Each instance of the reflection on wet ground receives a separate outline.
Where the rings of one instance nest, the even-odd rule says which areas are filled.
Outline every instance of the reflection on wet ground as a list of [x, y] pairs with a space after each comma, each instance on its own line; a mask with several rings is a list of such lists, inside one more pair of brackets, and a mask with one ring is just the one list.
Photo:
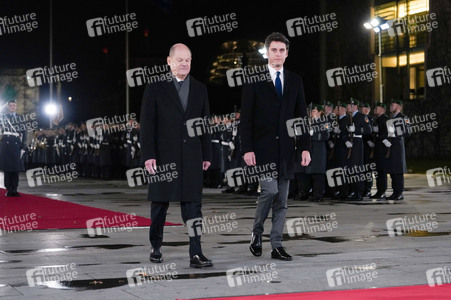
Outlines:
[[83, 250], [87, 248], [94, 248], [99, 249], [114, 250], [127, 248], [141, 246], [145, 246], [143, 245], [121, 244], [116, 244], [110, 245], [107, 244], [103, 245], [94, 245], [72, 246], [65, 246], [61, 248], [53, 248], [33, 249], [11, 250], [0, 250], [0, 253], [7, 254], [19, 254], [36, 253], [59, 252], [64, 251], [79, 250]]
[[[161, 282], [168, 281], [166, 274], [156, 274], [152, 276], [144, 274], [137, 274], [136, 276], [128, 278], [127, 277], [96, 279], [79, 280], [65, 281], [49, 281], [40, 284], [49, 288], [60, 289], [91, 290], [112, 288], [129, 284], [133, 286], [137, 285], [141, 285], [144, 283], [149, 283], [151, 284]], [[195, 273], [175, 274], [171, 276], [169, 280], [202, 279], [216, 277], [223, 277], [227, 276], [227, 272], [212, 272], [208, 273]], [[279, 283], [282, 281], [272, 281], [261, 282], [262, 284]], [[264, 272], [258, 272], [250, 270], [245, 273], [248, 274], [258, 274]], [[11, 285], [14, 287], [18, 287], [23, 285]]]

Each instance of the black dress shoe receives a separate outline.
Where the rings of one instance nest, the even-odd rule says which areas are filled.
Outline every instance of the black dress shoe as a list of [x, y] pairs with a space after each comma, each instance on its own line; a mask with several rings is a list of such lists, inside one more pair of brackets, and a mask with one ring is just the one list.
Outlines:
[[6, 198], [7, 197], [14, 197], [13, 192], [9, 190], [5, 193]]
[[377, 193], [371, 196], [370, 195], [370, 199], [385, 199], [386, 197], [385, 193], [383, 194], [377, 192]]
[[228, 187], [228, 188], [222, 191], [222, 193], [233, 193], [235, 191], [234, 187]]
[[242, 194], [246, 193], [246, 188], [242, 187], [238, 188], [235, 192], [237, 194]]
[[301, 193], [298, 198], [299, 200], [304, 201], [308, 200], [310, 196], [310, 194], [308, 193]]
[[162, 263], [163, 261], [162, 254], [160, 250], [160, 248], [156, 249], [152, 248], [151, 253], [150, 251], [150, 256], [149, 258], [151, 262], [156, 263]]
[[206, 257], [201, 254], [202, 255], [195, 255], [191, 257], [190, 262], [190, 267], [195, 268], [212, 267], [213, 265], [212, 261], [207, 259]]
[[21, 196], [17, 191], [15, 188], [12, 192], [12, 197], [20, 197]]
[[279, 247], [277, 248], [272, 250], [271, 253], [271, 258], [276, 259], [282, 260], [285, 261], [291, 261], [293, 257], [286, 252], [284, 247]]
[[402, 194], [400, 195], [392, 194], [394, 195], [392, 195], [386, 199], [389, 200], [400, 201], [404, 200], [404, 198]]
[[370, 197], [371, 196], [371, 192], [369, 191], [365, 191], [362, 196], [363, 197]]
[[362, 194], [358, 193], [353, 194], [352, 196], [348, 196], [347, 201], [363, 201], [363, 197]]
[[262, 254], [262, 235], [260, 234], [252, 233], [251, 243], [250, 244], [250, 248], [249, 246], [251, 253], [255, 256], [261, 256]]

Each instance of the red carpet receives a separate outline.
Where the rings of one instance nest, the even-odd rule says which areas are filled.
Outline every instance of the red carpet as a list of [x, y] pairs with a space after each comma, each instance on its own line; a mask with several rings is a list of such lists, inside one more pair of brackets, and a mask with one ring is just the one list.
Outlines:
[[[150, 226], [151, 221], [150, 219], [134, 215], [81, 205], [63, 201], [21, 193], [22, 197], [5, 197], [5, 190], [0, 188], [0, 228], [9, 231], [13, 231], [53, 229], [61, 229], [94, 228], [88, 231], [88, 233], [94, 235], [95, 228], [97, 228], [97, 234], [101, 234], [100, 228], [106, 228], [117, 227], [121, 228]], [[180, 224], [166, 223], [167, 226], [176, 225], [182, 225]]]
[[367, 289], [344, 290], [334, 291], [306, 292], [302, 293], [277, 294], [273, 295], [246, 296], [234, 297], [208, 298], [197, 299], [200, 300], [281, 300], [315, 300], [320, 299], [343, 300], [358, 300], [365, 299], [380, 300], [384, 299], [409, 300], [418, 300], [451, 299], [451, 284], [444, 284], [439, 286], [429, 287], [429, 285], [423, 285], [407, 286]]

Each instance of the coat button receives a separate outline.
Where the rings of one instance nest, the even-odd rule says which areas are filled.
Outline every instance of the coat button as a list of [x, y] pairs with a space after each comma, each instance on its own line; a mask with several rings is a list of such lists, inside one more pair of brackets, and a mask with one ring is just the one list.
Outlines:
[[276, 136], [275, 139], [279, 139], [279, 136]]
[[183, 143], [186, 143], [186, 139], [185, 140], [184, 138]]

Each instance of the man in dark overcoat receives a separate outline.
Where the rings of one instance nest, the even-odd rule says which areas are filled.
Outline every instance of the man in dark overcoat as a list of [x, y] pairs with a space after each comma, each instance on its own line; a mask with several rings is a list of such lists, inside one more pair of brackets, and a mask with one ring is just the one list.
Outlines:
[[[202, 252], [201, 245], [202, 218], [201, 205], [203, 182], [203, 170], [207, 170], [211, 161], [211, 139], [206, 128], [206, 121], [209, 116], [209, 104], [206, 86], [189, 75], [191, 64], [191, 51], [185, 44], [176, 44], [171, 47], [167, 61], [172, 73], [171, 80], [148, 83], [144, 93], [141, 110], [141, 157], [147, 170], [151, 175], [149, 179], [148, 200], [152, 201], [151, 206], [151, 223], [149, 236], [152, 249], [150, 255], [150, 261], [157, 263], [162, 262], [161, 246], [163, 239], [163, 229], [169, 202], [180, 202], [182, 219], [187, 225], [190, 238], [189, 254], [191, 267], [199, 268], [213, 266], [211, 260], [207, 259]], [[171, 174], [171, 180], [163, 179]]]
[[272, 33], [265, 40], [266, 54], [268, 58], [268, 79], [243, 85], [242, 96], [240, 128], [241, 132], [241, 149], [246, 166], [267, 166], [275, 163], [277, 170], [277, 178], [265, 178], [260, 181], [261, 193], [258, 199], [250, 246], [251, 253], [255, 256], [262, 256], [262, 237], [265, 221], [272, 209], [272, 227], [270, 233], [271, 249], [271, 258], [282, 260], [292, 260], [292, 256], [288, 254], [282, 244], [283, 231], [285, 223], [289, 185], [289, 180], [294, 178], [294, 168], [295, 162], [307, 166], [310, 162], [310, 138], [307, 132], [298, 136], [299, 143], [298, 148], [302, 155], [302, 161], [295, 161], [295, 139], [289, 136], [287, 125], [287, 121], [298, 118], [305, 118], [307, 113], [303, 85], [301, 77], [283, 68], [285, 60], [288, 55], [289, 43], [288, 39], [281, 33]]
[[7, 106], [8, 112], [1, 116], [0, 128], [2, 135], [0, 143], [0, 168], [4, 173], [4, 185], [7, 190], [6, 197], [19, 197], [20, 195], [17, 191], [19, 181], [20, 161], [21, 156], [26, 151], [23, 151], [23, 139], [24, 133], [21, 129], [20, 123], [21, 121], [20, 115], [16, 114], [17, 102], [14, 100], [9, 100]]

